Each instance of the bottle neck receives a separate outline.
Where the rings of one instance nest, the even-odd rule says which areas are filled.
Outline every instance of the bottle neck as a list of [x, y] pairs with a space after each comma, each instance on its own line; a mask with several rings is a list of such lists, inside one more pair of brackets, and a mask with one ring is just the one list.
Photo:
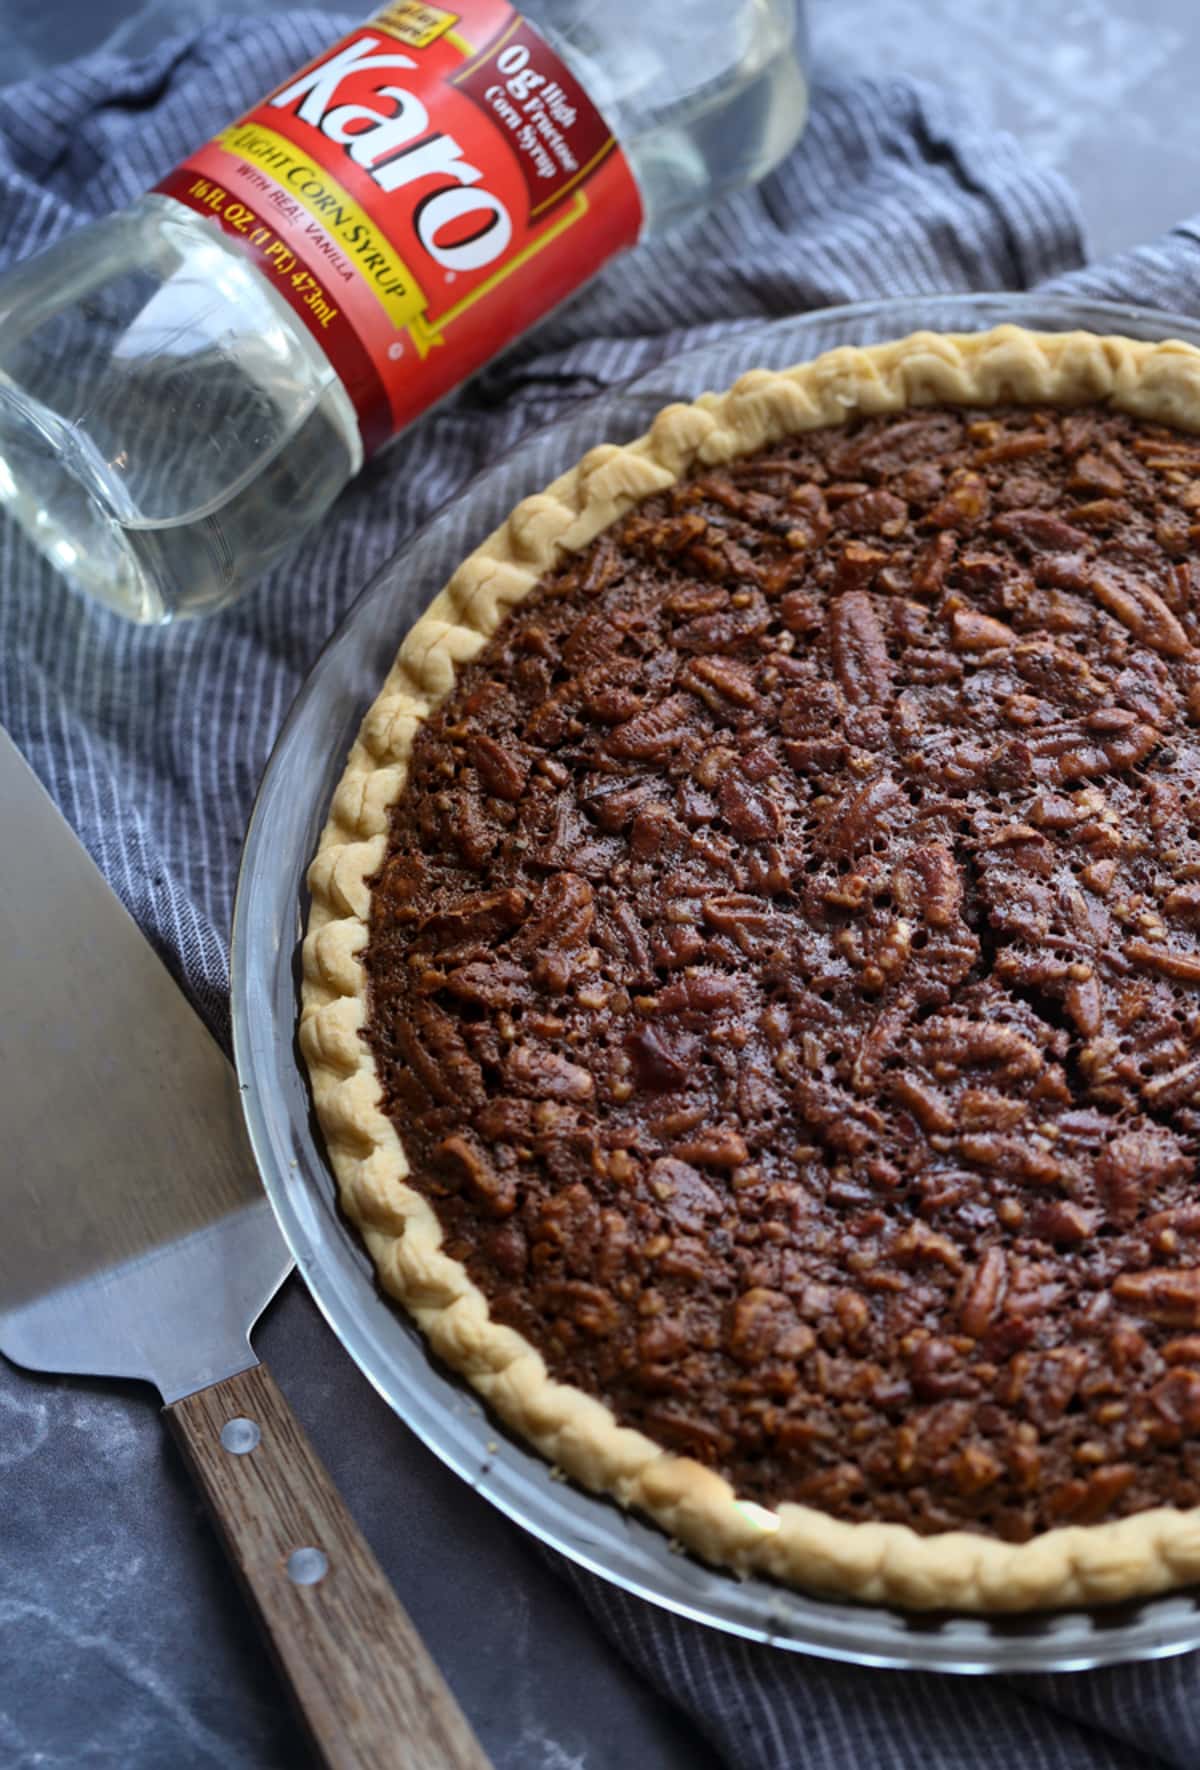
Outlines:
[[799, 139], [808, 111], [803, 13], [797, 0], [741, 0], [741, 4], [691, 8], [686, 37], [676, 29], [655, 32], [654, 6], [646, 0], [611, 0], [602, 10], [584, 0], [531, 0], [527, 15], [583, 85], [620, 140], [643, 197], [646, 233], [662, 233], [685, 223], [723, 197], [753, 185], [778, 165]]

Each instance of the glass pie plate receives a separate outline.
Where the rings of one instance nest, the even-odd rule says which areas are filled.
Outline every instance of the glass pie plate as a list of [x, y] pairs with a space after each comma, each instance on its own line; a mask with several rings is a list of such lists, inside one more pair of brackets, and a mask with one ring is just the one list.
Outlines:
[[1200, 323], [1123, 305], [1028, 296], [987, 295], [891, 300], [825, 310], [769, 324], [755, 323], [667, 362], [535, 433], [465, 488], [413, 539], [405, 543], [359, 597], [320, 656], [283, 726], [261, 786], [244, 847], [233, 933], [233, 1013], [236, 1057], [248, 1126], [263, 1181], [301, 1274], [341, 1342], [383, 1396], [425, 1443], [478, 1492], [545, 1543], [631, 1593], [719, 1629], [806, 1653], [863, 1664], [969, 1672], [1072, 1669], [1179, 1653], [1200, 1645], [1200, 1591], [1111, 1607], [998, 1618], [918, 1614], [814, 1597], [761, 1579], [740, 1579], [672, 1550], [664, 1533], [612, 1503], [551, 1477], [549, 1466], [489, 1416], [468, 1386], [433, 1360], [415, 1326], [378, 1291], [365, 1249], [339, 1212], [296, 1045], [300, 943], [308, 909], [304, 877], [348, 749], [406, 631], [453, 570], [522, 497], [540, 489], [598, 442], [628, 440], [642, 432], [662, 405], [726, 386], [752, 366], [783, 367], [837, 346], [887, 340], [921, 328], [971, 332], [1009, 320], [1041, 330], [1091, 329], [1150, 339], [1180, 337], [1200, 346]]

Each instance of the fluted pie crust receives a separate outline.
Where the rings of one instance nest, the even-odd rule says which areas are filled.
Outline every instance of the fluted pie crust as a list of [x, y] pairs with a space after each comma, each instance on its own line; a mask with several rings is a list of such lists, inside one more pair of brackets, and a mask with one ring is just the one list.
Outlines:
[[1200, 351], [1177, 341], [1154, 344], [1082, 333], [1040, 335], [1007, 326], [977, 336], [922, 333], [880, 347], [839, 349], [787, 371], [746, 373], [728, 392], [662, 410], [647, 434], [627, 446], [599, 446], [540, 494], [530, 497], [464, 562], [408, 635], [350, 753], [309, 877], [312, 907], [305, 945], [301, 1044], [343, 1208], [361, 1232], [386, 1290], [406, 1307], [440, 1357], [468, 1378], [501, 1418], [562, 1472], [652, 1517], [671, 1537], [707, 1560], [819, 1591], [908, 1607], [995, 1611], [1109, 1602], [1200, 1580], [1200, 1511], [1160, 1507], [1104, 1524], [1054, 1528], [1020, 1545], [958, 1530], [928, 1537], [894, 1523], [848, 1523], [801, 1504], [784, 1503], [774, 1513], [740, 1500], [726, 1480], [694, 1460], [665, 1450], [580, 1389], [552, 1380], [542, 1357], [524, 1337], [490, 1319], [487, 1301], [461, 1263], [442, 1252], [442, 1230], [431, 1203], [405, 1183], [409, 1167], [398, 1131], [381, 1109], [379, 1077], [363, 1032], [368, 1019], [367, 980], [360, 956], [367, 942], [372, 879], [385, 858], [389, 810], [401, 793], [416, 732], [504, 619], [563, 554], [581, 550], [628, 509], [696, 468], [717, 465], [799, 432], [915, 406], [1106, 402], [1134, 416], [1200, 431]]

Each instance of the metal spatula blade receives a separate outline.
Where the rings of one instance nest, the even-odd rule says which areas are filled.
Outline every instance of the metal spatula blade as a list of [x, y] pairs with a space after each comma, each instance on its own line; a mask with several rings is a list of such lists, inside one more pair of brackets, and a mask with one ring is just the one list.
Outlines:
[[382, 1770], [401, 1761], [417, 1770], [490, 1770], [470, 1728], [279, 1389], [251, 1350], [248, 1333], [291, 1263], [259, 1184], [242, 1125], [233, 1071], [6, 735], [0, 729], [0, 1352], [35, 1370], [145, 1378], [159, 1387], [173, 1431], [206, 1498], [324, 1763], [341, 1770]]
[[0, 1350], [19, 1363], [41, 1370], [145, 1378], [170, 1401], [254, 1364], [248, 1331], [290, 1267], [290, 1258], [260, 1186], [243, 1128], [234, 1072], [6, 735], [0, 732], [0, 1252]]

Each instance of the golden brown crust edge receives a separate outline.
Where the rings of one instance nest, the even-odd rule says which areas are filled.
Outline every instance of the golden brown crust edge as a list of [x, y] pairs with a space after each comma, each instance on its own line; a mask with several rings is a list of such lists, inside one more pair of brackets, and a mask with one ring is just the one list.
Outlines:
[[700, 465], [717, 464], [795, 432], [916, 405], [1107, 401], [1138, 416], [1200, 430], [1200, 350], [1176, 341], [1152, 344], [1085, 333], [1035, 334], [1007, 325], [981, 335], [920, 334], [867, 349], [841, 348], [787, 371], [746, 373], [728, 392], [662, 410], [647, 434], [625, 447], [600, 446], [541, 493], [526, 499], [462, 565], [410, 632], [349, 756], [309, 877], [312, 905], [304, 953], [301, 1045], [344, 1210], [362, 1233], [386, 1290], [407, 1308], [440, 1356], [466, 1376], [506, 1423], [581, 1484], [652, 1516], [672, 1537], [707, 1560], [817, 1591], [906, 1607], [994, 1611], [1108, 1602], [1200, 1580], [1200, 1510], [1160, 1508], [1104, 1525], [1056, 1528], [1021, 1546], [958, 1531], [924, 1538], [901, 1524], [845, 1523], [810, 1507], [784, 1503], [775, 1514], [738, 1499], [728, 1482], [696, 1461], [668, 1453], [579, 1389], [551, 1380], [541, 1355], [517, 1332], [491, 1321], [486, 1300], [461, 1264], [441, 1252], [441, 1228], [430, 1204], [405, 1183], [409, 1168], [397, 1130], [381, 1111], [375, 1062], [360, 1032], [367, 1018], [366, 977], [358, 955], [366, 941], [370, 878], [384, 857], [389, 809], [403, 786], [415, 732], [504, 618], [563, 553], [581, 549], [628, 508]]

